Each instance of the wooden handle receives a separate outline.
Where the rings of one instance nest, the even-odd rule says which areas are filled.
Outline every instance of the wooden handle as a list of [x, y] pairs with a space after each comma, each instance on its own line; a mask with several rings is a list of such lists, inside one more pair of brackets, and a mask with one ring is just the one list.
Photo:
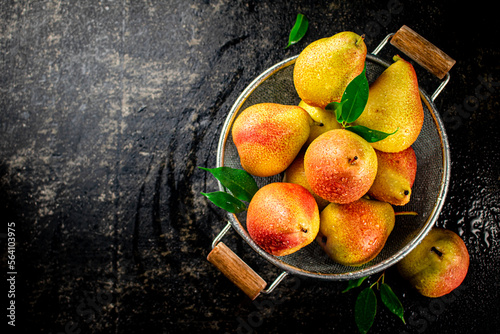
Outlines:
[[263, 279], [229, 248], [224, 243], [220, 242], [212, 249], [207, 258], [207, 260], [217, 267], [220, 271], [253, 300], [256, 298], [265, 287], [266, 283]]
[[393, 36], [390, 43], [413, 59], [413, 60], [440, 79], [442, 79], [456, 62], [455, 60], [450, 57], [434, 45], [411, 29], [404, 25]]

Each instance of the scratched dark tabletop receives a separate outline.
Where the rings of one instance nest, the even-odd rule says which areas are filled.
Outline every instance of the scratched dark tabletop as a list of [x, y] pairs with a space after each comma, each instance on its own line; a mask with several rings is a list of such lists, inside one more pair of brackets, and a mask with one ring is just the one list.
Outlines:
[[[457, 232], [467, 244], [471, 259], [469, 272], [461, 287], [447, 297], [428, 299], [415, 293], [392, 267], [387, 270], [386, 278], [405, 308], [406, 325], [380, 305], [370, 333], [494, 333], [500, 328], [499, 311], [500, 244], [499, 191], [500, 54], [498, 21], [490, 5], [463, 6], [454, 1], [352, 1], [208, 1], [104, 0], [100, 1], [2, 1], [0, 7], [0, 189], [2, 272], [9, 279], [7, 225], [14, 222], [15, 254], [14, 285], [4, 283], [2, 310], [9, 316], [9, 301], [15, 301], [15, 330], [27, 333], [356, 333], [353, 309], [357, 293], [341, 293], [347, 283], [286, 277], [272, 293], [252, 301], [206, 260], [213, 239], [226, 223], [226, 214], [199, 194], [217, 190], [216, 181], [196, 166], [215, 167], [217, 143], [224, 119], [239, 94], [258, 75], [273, 64], [298, 53], [311, 42], [347, 29], [364, 35], [370, 53], [386, 35], [406, 24], [458, 61], [450, 72], [451, 80], [435, 102], [448, 134], [452, 164], [449, 191], [437, 224]], [[281, 271], [257, 255], [236, 232], [230, 230], [223, 240], [270, 283]], [[311, 23], [304, 39], [288, 49], [283, 49], [298, 12], [306, 15]], [[430, 92], [441, 82], [418, 67], [419, 84]], [[11, 287], [16, 297], [6, 298]]]

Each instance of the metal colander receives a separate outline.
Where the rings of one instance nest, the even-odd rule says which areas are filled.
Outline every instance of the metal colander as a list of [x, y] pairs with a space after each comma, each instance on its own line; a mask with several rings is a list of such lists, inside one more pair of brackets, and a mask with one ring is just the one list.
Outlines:
[[[289, 256], [277, 257], [266, 253], [251, 239], [246, 229], [246, 211], [240, 214], [229, 214], [229, 223], [253, 249], [265, 259], [283, 270], [283, 275], [292, 274], [327, 280], [348, 280], [367, 276], [381, 271], [396, 263], [412, 250], [425, 236], [435, 223], [445, 200], [450, 174], [449, 148], [444, 128], [433, 102], [449, 79], [448, 73], [447, 78], [430, 98], [421, 88], [420, 91], [425, 116], [421, 132], [413, 147], [417, 157], [417, 172], [410, 202], [403, 207], [396, 208], [396, 210], [417, 212], [418, 216], [397, 216], [395, 226], [380, 254], [373, 260], [359, 267], [343, 266], [330, 259], [316, 241]], [[257, 103], [271, 102], [296, 106], [300, 101], [293, 84], [293, 69], [297, 55], [273, 66], [256, 78], [241, 94], [232, 107], [227, 117], [221, 133], [217, 155], [217, 167], [225, 166], [242, 169], [239, 157], [231, 136], [231, 128], [234, 120], [246, 108]], [[373, 82], [390, 64], [376, 56], [382, 46], [382, 42], [377, 49], [366, 57], [366, 70], [368, 81]], [[283, 174], [265, 178], [255, 177], [259, 188], [269, 183], [282, 181]], [[383, 43], [391, 36], [390, 34]]]

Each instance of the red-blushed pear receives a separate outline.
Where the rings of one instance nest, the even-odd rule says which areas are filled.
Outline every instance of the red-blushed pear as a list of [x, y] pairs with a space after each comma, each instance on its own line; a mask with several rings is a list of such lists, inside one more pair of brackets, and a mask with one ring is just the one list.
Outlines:
[[363, 37], [353, 32], [345, 31], [336, 34], [330, 37], [320, 39], [313, 42], [303, 49], [297, 58], [294, 66], [293, 79], [296, 90], [300, 98], [306, 103], [312, 106], [323, 108], [332, 101], [340, 102], [343, 94], [349, 82], [362, 72], [364, 68], [367, 50]]
[[320, 230], [317, 237], [317, 241], [325, 252], [336, 262], [348, 266], [359, 266], [375, 258], [383, 248], [388, 238], [394, 227], [395, 221], [395, 214], [391, 205], [385, 202], [362, 198], [358, 200], [347, 204], [341, 204], [331, 203], [320, 213]]
[[302, 186], [297, 184], [282, 182], [276, 182], [265, 185], [256, 192], [249, 204], [247, 212], [247, 230], [251, 238], [265, 251], [276, 256], [282, 256], [291, 254], [310, 244], [315, 238], [319, 229], [319, 210], [316, 201], [309, 191]]
[[304, 159], [304, 166], [306, 178], [314, 193], [330, 202], [344, 204], [355, 201], [365, 195], [373, 183], [377, 172], [377, 158], [374, 150], [367, 141], [358, 135], [346, 129], [336, 129], [324, 133], [317, 137], [307, 148]]
[[232, 129], [232, 138], [238, 152], [242, 168], [252, 175], [263, 177], [273, 176], [284, 171], [292, 162], [309, 136], [312, 119], [306, 111], [298, 106], [272, 103], [259, 103], [251, 106], [242, 111], [240, 115], [235, 119]]
[[401, 152], [389, 153], [376, 150], [378, 164], [377, 173], [373, 184], [368, 192], [369, 196], [378, 200], [387, 202], [393, 205], [401, 206], [406, 204], [410, 201], [412, 188], [415, 179], [417, 166], [416, 154], [411, 146]]
[[398, 56], [394, 56], [394, 61], [370, 86], [368, 99], [364, 110], [357, 120], [352, 124], [365, 126], [371, 129], [389, 133], [397, 132], [381, 140], [370, 144], [376, 149], [386, 152], [398, 152], [407, 148], [413, 144], [417, 138], [422, 128], [424, 117], [424, 113], [418, 86], [417, 76], [412, 65]]
[[423, 295], [427, 297], [440, 297], [449, 293], [459, 286], [463, 281], [468, 271], [469, 263], [469, 254], [465, 244], [461, 238], [454, 232], [447, 229], [434, 227], [426, 236], [414, 249], [397, 264], [397, 268], [402, 277], [407, 280], [418, 291]]

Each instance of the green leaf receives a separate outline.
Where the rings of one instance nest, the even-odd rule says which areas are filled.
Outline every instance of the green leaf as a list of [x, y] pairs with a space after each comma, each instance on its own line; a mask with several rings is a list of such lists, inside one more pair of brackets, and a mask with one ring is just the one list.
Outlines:
[[346, 129], [355, 133], [359, 135], [365, 139], [367, 141], [371, 143], [384, 139], [390, 135], [396, 133], [399, 129], [400, 128], [396, 129], [393, 133], [387, 133], [380, 131], [371, 129], [367, 127], [360, 125], [354, 125], [352, 126], [347, 126]]
[[357, 325], [359, 332], [363, 334], [367, 333], [371, 327], [373, 323], [376, 314], [377, 308], [377, 299], [375, 294], [373, 290], [369, 287], [368, 287], [361, 291], [357, 298], [355, 305], [355, 321]]
[[207, 193], [200, 193], [205, 196], [213, 203], [217, 206], [231, 213], [238, 213], [242, 212], [246, 210], [246, 205], [241, 201], [236, 198], [230, 194], [220, 191], [215, 192]]
[[335, 114], [337, 122], [342, 123], [343, 118], [342, 117], [342, 105], [347, 101], [339, 102], [334, 101], [330, 103], [325, 107], [325, 110], [333, 111]]
[[384, 304], [390, 311], [396, 315], [406, 324], [403, 316], [404, 310], [402, 304], [388, 284], [382, 283], [380, 287], [380, 293], [381, 299]]
[[299, 13], [297, 16], [296, 21], [291, 31], [290, 31], [288, 44], [285, 48], [285, 49], [296, 43], [302, 39], [307, 31], [309, 23], [307, 18], [302, 14]]
[[240, 200], [249, 202], [255, 193], [259, 189], [253, 177], [247, 172], [245, 170], [227, 167], [221, 167], [209, 169], [210, 168], [197, 167], [203, 170], [208, 171], [218, 180], [220, 181], [222, 185], [228, 189], [236, 198]]
[[354, 280], [352, 280], [348, 281], [348, 285], [346, 289], [341, 292], [344, 293], [354, 288], [355, 288], [359, 287], [368, 276], [367, 276]]
[[342, 97], [341, 102], [344, 102], [342, 108], [342, 119], [347, 123], [351, 123], [355, 121], [363, 112], [367, 102], [369, 93], [369, 86], [368, 81], [366, 77], [366, 64], [365, 67], [362, 72], [362, 73], [357, 76], [349, 83], [344, 92]]

